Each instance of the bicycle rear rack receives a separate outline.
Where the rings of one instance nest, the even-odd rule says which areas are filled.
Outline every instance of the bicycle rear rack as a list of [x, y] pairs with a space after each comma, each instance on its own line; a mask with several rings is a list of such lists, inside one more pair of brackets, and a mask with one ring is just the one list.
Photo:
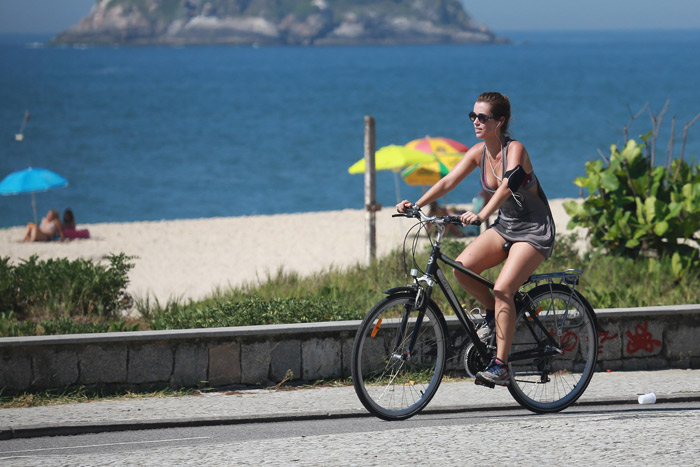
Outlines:
[[537, 286], [541, 281], [546, 281], [550, 283], [557, 283], [556, 281], [558, 278], [558, 283], [566, 285], [573, 288], [579, 284], [580, 277], [584, 272], [583, 270], [573, 269], [567, 269], [567, 270], [559, 272], [548, 273], [531, 275], [528, 279], [525, 284], [533, 283]]

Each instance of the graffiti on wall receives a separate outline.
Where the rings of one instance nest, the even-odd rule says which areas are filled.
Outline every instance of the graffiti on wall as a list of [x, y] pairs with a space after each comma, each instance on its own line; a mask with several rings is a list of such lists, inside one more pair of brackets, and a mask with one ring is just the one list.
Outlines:
[[603, 353], [603, 344], [607, 341], [619, 338], [619, 333], [615, 333], [614, 335], [611, 335], [610, 330], [606, 330], [602, 332], [598, 332], [599, 344], [599, 348], [598, 353], [601, 354]]
[[649, 353], [653, 352], [656, 346], [662, 346], [662, 342], [656, 339], [648, 329], [648, 321], [645, 320], [644, 322], [636, 325], [634, 329], [634, 334], [630, 329], [626, 333], [628, 340], [626, 348], [628, 354], [633, 354], [641, 350]]

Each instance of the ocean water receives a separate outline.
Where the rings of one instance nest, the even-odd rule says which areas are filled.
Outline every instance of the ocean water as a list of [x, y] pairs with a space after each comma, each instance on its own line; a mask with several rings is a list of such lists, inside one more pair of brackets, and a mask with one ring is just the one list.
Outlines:
[[[657, 161], [667, 158], [672, 116], [676, 118], [674, 156], [680, 153], [683, 126], [700, 111], [700, 31], [639, 31], [635, 32], [504, 32], [513, 42], [507, 45], [355, 47], [218, 47], [58, 48], [42, 46], [48, 37], [0, 36], [0, 177], [29, 166], [48, 168], [66, 176], [70, 186], [36, 194], [39, 216], [51, 208], [72, 207], [79, 223], [173, 219], [333, 210], [363, 207], [363, 175], [349, 175], [346, 168], [363, 156], [364, 115], [375, 117], [377, 147], [404, 143], [426, 135], [451, 137], [471, 146], [476, 142], [467, 114], [480, 92], [495, 89], [511, 96], [513, 135], [527, 146], [538, 175], [549, 198], [578, 196], [574, 178], [584, 174], [584, 163], [608, 152], [610, 144], [622, 142], [622, 128], [646, 102], [655, 114], [670, 100], [657, 143]], [[0, 228], [23, 224], [32, 218], [30, 195], [0, 196]], [[390, 207], [397, 201], [394, 173], [378, 172], [378, 202]], [[445, 200], [450, 203], [469, 202], [479, 189], [478, 176], [470, 176]], [[700, 122], [687, 133], [686, 158], [700, 157]], [[628, 134], [635, 137], [652, 129], [647, 112], [634, 121]], [[414, 200], [422, 189], [399, 182], [400, 197]], [[27, 110], [32, 114], [20, 143], [14, 140]]]

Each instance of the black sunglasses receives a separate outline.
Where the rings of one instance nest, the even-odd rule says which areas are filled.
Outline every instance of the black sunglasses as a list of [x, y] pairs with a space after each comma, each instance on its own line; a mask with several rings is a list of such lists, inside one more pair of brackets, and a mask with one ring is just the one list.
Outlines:
[[474, 122], [478, 117], [478, 119], [480, 123], [485, 123], [490, 119], [496, 119], [496, 117], [492, 116], [488, 116], [482, 113], [478, 114], [477, 114], [473, 111], [468, 114], [471, 121]]

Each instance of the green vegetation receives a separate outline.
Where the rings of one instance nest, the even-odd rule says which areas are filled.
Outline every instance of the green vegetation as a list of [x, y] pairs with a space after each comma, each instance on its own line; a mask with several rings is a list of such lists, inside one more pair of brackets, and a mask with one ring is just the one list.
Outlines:
[[111, 0], [107, 6], [107, 9], [122, 8], [125, 14], [130, 14], [133, 12], [138, 12], [145, 18], [155, 23], [157, 22], [166, 23], [177, 19], [180, 14], [184, 12], [181, 0], [161, 0], [154, 2], [145, 2], [142, 0]]
[[315, 322], [353, 319], [357, 319], [357, 313], [352, 311], [333, 300], [328, 300], [300, 298], [274, 298], [266, 300], [256, 296], [251, 296], [236, 300], [222, 300], [203, 306], [197, 303], [186, 306], [171, 305], [165, 308], [149, 312], [151, 329], [179, 329], [255, 325], [303, 322]]
[[697, 167], [676, 159], [667, 166], [651, 167], [649, 158], [643, 155], [643, 145], [630, 139], [621, 152], [614, 144], [606, 167], [601, 160], [588, 162], [586, 166], [587, 177], [576, 178], [576, 184], [587, 189], [591, 194], [582, 204], [569, 200], [565, 205], [566, 212], [572, 216], [570, 226], [582, 226], [589, 230], [591, 242], [594, 247], [601, 247], [618, 255], [635, 258], [650, 253], [657, 255], [671, 255], [674, 263], [673, 276], [681, 278], [691, 267], [696, 268], [700, 265], [697, 249], [681, 240], [700, 240], [695, 233], [700, 226], [700, 171]]
[[297, 19], [302, 20], [313, 14], [317, 14], [319, 10], [311, 0], [279, 0], [275, 2], [254, 2], [246, 6], [241, 8], [245, 15], [250, 16], [260, 16], [279, 21], [285, 18], [288, 14], [292, 14]]
[[[622, 150], [612, 144], [610, 157], [586, 163], [586, 176], [576, 178], [575, 183], [588, 191], [589, 195], [582, 203], [568, 201], [564, 206], [571, 219], [569, 226], [580, 226], [587, 229], [592, 246], [616, 255], [629, 258], [650, 257], [670, 257], [672, 278], [679, 279], [690, 271], [700, 269], [700, 261], [698, 247], [700, 236], [696, 233], [700, 227], [700, 168], [693, 161], [689, 164], [683, 160], [683, 149], [679, 158], [668, 157], [664, 166], [655, 165], [655, 140], [664, 110], [660, 115], [651, 117], [655, 128], [642, 138], [643, 144], [631, 139], [626, 141]], [[697, 118], [685, 126], [685, 134]]]
[[[279, 272], [261, 285], [244, 287], [219, 294], [208, 300], [183, 304], [172, 302], [164, 306], [157, 303], [137, 302], [137, 307], [148, 319], [154, 329], [169, 329], [257, 324], [268, 324], [336, 320], [359, 319], [384, 295], [383, 291], [395, 286], [407, 283], [401, 253], [397, 251], [368, 267], [356, 266], [345, 271], [330, 270], [303, 278], [294, 273]], [[627, 307], [697, 303], [700, 296], [700, 274], [695, 270], [676, 281], [672, 273], [674, 263], [671, 257], [633, 259], [596, 253], [579, 256], [573, 247], [573, 237], [564, 237], [559, 240], [553, 256], [537, 272], [550, 272], [573, 268], [585, 270], [579, 289], [596, 308]], [[444, 246], [446, 254], [454, 257], [466, 244], [461, 241], [447, 241]], [[464, 306], [470, 309], [479, 305], [462, 291], [460, 298]], [[440, 293], [433, 296], [445, 314], [451, 311]], [[417, 264], [425, 264], [428, 254], [427, 250], [418, 255]], [[495, 268], [484, 274], [493, 281], [501, 268]], [[447, 274], [455, 290], [460, 291], [453, 278]]]
[[[260, 0], [253, 2], [241, 0], [208, 0], [204, 2], [184, 2], [180, 0], [110, 0], [107, 9], [122, 8], [125, 14], [137, 12], [153, 24], [165, 25], [177, 19], [183, 19], [189, 16], [204, 14], [217, 17], [238, 16], [261, 17], [277, 22], [282, 20], [291, 14], [298, 20], [302, 20], [321, 11], [312, 0]], [[470, 19], [461, 3], [456, 0], [443, 0], [436, 2], [429, 0], [326, 0], [326, 4], [332, 13], [336, 22], [341, 21], [346, 14], [351, 13], [368, 18], [384, 15], [391, 17], [406, 17], [411, 19], [436, 21], [441, 24], [459, 27], [469, 23]]]
[[[370, 308], [384, 296], [384, 291], [410, 282], [408, 269], [425, 267], [429, 252], [427, 243], [414, 257], [398, 249], [368, 266], [357, 265], [343, 270], [333, 268], [305, 277], [281, 270], [260, 284], [251, 284], [225, 291], [218, 290], [208, 299], [197, 301], [174, 300], [164, 304], [146, 297], [133, 302], [126, 292], [131, 257], [122, 254], [108, 256], [109, 267], [83, 260], [50, 259], [41, 262], [34, 256], [18, 265], [11, 265], [8, 258], [0, 258], [0, 336], [12, 336], [162, 329], [176, 329], [312, 322], [361, 319]], [[608, 159], [586, 163], [586, 176], [577, 178], [574, 183], [590, 192], [582, 203], [569, 202], [564, 205], [572, 219], [570, 225], [586, 228], [593, 249], [582, 254], [574, 248], [575, 237], [559, 236], [553, 256], [540, 267], [537, 273], [560, 271], [571, 268], [585, 270], [579, 289], [595, 308], [632, 307], [700, 303], [700, 255], [698, 251], [700, 218], [700, 168], [679, 158], [668, 157], [665, 166], [654, 165], [654, 150], [660, 115], [652, 118], [654, 130], [642, 138], [643, 144], [628, 139], [621, 151], [613, 145]], [[479, 306], [458, 286], [452, 274], [445, 272], [467, 311]], [[464, 247], [466, 242], [448, 239], [442, 243], [445, 254], [455, 258]], [[452, 312], [442, 294], [436, 293], [433, 298], [445, 314]], [[131, 309], [133, 303], [142, 317], [137, 321], [123, 319], [124, 312]], [[500, 271], [498, 266], [483, 275], [494, 281]], [[699, 118], [700, 114], [685, 127], [684, 141], [689, 127]]]
[[438, 1], [428, 0], [387, 0], [383, 1], [371, 0], [331, 0], [327, 2], [333, 10], [335, 20], [340, 21], [347, 13], [353, 13], [359, 16], [374, 17], [378, 15], [385, 15], [389, 17], [403, 17], [415, 20], [423, 20], [433, 21], [444, 26], [460, 27], [469, 24], [471, 18], [460, 2], [456, 0], [442, 0]]
[[105, 391], [80, 387], [75, 389], [60, 391], [47, 391], [32, 393], [5, 395], [0, 392], [0, 409], [13, 408], [26, 408], [53, 405], [60, 405], [94, 401], [99, 400], [122, 399], [159, 398], [199, 394], [201, 391], [194, 389], [176, 389], [168, 388], [156, 391], [133, 391], [129, 390]]
[[0, 336], [101, 332], [137, 329], [138, 325], [122, 320], [122, 312], [131, 308], [132, 300], [125, 290], [128, 283], [128, 272], [133, 266], [129, 261], [134, 258], [122, 254], [107, 256], [108, 266], [96, 264], [88, 260], [51, 259], [40, 262], [35, 255], [17, 265], [11, 265], [8, 257], [0, 258]]
[[71, 261], [64, 258], [39, 261], [35, 255], [17, 265], [10, 264], [9, 257], [0, 258], [0, 310], [13, 312], [21, 319], [37, 316], [48, 316], [52, 317], [71, 316], [109, 318], [117, 317], [119, 312], [131, 306], [130, 298], [124, 290], [128, 282], [128, 272], [133, 266], [128, 261], [134, 258], [120, 254], [108, 256], [109, 266], [95, 264], [89, 260], [80, 259]]
[[[0, 313], [0, 336], [123, 331], [142, 329], [180, 329], [361, 319], [374, 304], [383, 297], [385, 290], [408, 282], [402, 252], [397, 250], [368, 267], [359, 265], [343, 270], [332, 269], [304, 277], [295, 273], [279, 271], [260, 285], [250, 285], [216, 293], [206, 300], [185, 302], [177, 300], [164, 304], [148, 298], [135, 301], [135, 306], [143, 317], [137, 322], [124, 320], [116, 316], [117, 309], [124, 310], [124, 289], [102, 288], [103, 294], [92, 295], [91, 300], [104, 300], [115, 305], [111, 314], [97, 313], [107, 305], [86, 307], [93, 312], [65, 313], [72, 308], [56, 299], [47, 300], [55, 307], [34, 308], [30, 319], [18, 314], [12, 308]], [[631, 307], [693, 303], [700, 303], [700, 271], [692, 268], [680, 278], [675, 278], [673, 256], [631, 258], [596, 252], [580, 255], [574, 250], [574, 237], [560, 236], [553, 255], [537, 272], [550, 272], [573, 268], [585, 270], [579, 289], [596, 308]], [[132, 265], [125, 262], [129, 256], [111, 256], [112, 268], [92, 267], [92, 275], [103, 275], [108, 271], [121, 278]], [[443, 245], [444, 253], [454, 257], [464, 248], [466, 242], [459, 240], [446, 240]], [[467, 310], [479, 305], [458, 287], [449, 271], [447, 276]], [[38, 264], [35, 258], [24, 264], [31, 264], [34, 271], [47, 270], [59, 263], [51, 260]], [[444, 313], [451, 310], [440, 293], [433, 296]], [[427, 248], [416, 254], [416, 264], [425, 265], [428, 254]], [[494, 280], [501, 268], [494, 268], [483, 275]], [[82, 275], [75, 279], [79, 283], [92, 283]], [[120, 284], [126, 286], [125, 279]]]

